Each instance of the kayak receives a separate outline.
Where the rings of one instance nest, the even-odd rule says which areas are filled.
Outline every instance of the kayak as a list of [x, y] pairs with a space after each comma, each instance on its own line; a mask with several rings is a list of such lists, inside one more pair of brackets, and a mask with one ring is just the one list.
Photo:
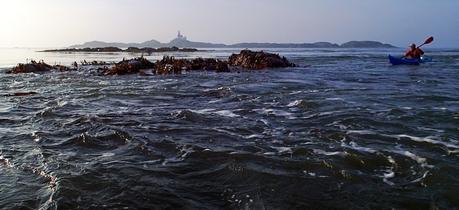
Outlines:
[[422, 57], [419, 59], [411, 59], [400, 57], [395, 57], [391, 55], [389, 55], [389, 60], [392, 65], [419, 65], [422, 63], [428, 62], [432, 60], [431, 59], [423, 57]]

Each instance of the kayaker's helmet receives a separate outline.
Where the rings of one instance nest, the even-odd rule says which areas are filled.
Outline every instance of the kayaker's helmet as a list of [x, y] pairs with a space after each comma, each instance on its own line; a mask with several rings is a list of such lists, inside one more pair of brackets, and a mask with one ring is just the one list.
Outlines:
[[413, 49], [416, 48], [416, 44], [412, 43], [414, 44], [412, 44], [409, 46]]

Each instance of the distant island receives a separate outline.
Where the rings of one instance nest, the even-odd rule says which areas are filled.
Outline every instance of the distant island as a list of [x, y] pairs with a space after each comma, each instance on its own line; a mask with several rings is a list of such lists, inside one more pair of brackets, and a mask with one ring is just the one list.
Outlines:
[[42, 52], [53, 52], [70, 53], [74, 52], [95, 53], [104, 53], [119, 52], [140, 53], [146, 53], [148, 54], [160, 52], [194, 52], [198, 51], [197, 49], [193, 48], [184, 48], [170, 47], [154, 48], [146, 47], [142, 48], [134, 47], [128, 47], [127, 49], [123, 49], [116, 47], [96, 47], [94, 48], [87, 47], [83, 48], [72, 48], [58, 49], [54, 49], [39, 51]]
[[94, 41], [85, 43], [80, 45], [73, 45], [68, 48], [75, 48], [79, 49], [84, 48], [105, 48], [109, 47], [124, 48], [170, 48], [174, 47], [181, 48], [396, 48], [395, 46], [375, 41], [351, 41], [340, 45], [338, 44], [327, 42], [305, 43], [249, 43], [225, 44], [221, 44], [202, 42], [197, 42], [188, 40], [187, 37], [182, 35], [179, 30], [177, 37], [168, 43], [162, 43], [158, 41], [152, 40], [140, 43], [127, 43]]

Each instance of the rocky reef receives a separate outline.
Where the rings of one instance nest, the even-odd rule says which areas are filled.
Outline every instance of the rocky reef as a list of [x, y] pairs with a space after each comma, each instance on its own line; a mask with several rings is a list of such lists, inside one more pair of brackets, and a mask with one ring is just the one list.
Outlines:
[[[178, 59], [170, 56], [166, 56], [154, 63], [143, 57], [136, 58], [122, 61], [114, 64], [101, 61], [95, 61], [91, 62], [81, 61], [81, 67], [75, 62], [71, 68], [59, 65], [52, 66], [47, 64], [42, 61], [38, 62], [33, 61], [27, 64], [19, 64], [10, 71], [10, 73], [15, 73], [46, 72], [52, 70], [64, 71], [85, 69], [82, 67], [101, 66], [97, 68], [98, 72], [102, 75], [115, 75], [138, 74], [146, 74], [146, 70], [150, 70], [154, 74], [162, 75], [171, 74], [180, 74], [184, 71], [203, 70], [219, 72], [228, 72], [241, 69], [254, 70], [274, 68], [281, 68], [292, 67], [296, 66], [285, 58], [275, 54], [259, 51], [242, 50], [239, 54], [234, 54], [230, 56], [228, 60], [223, 60], [212, 58]], [[131, 48], [127, 50], [135, 51], [137, 49]]]
[[109, 68], [103, 69], [103, 74], [106, 75], [121, 75], [138, 73], [141, 71], [139, 70], [147, 69], [151, 69], [155, 67], [155, 64], [151, 62], [143, 57], [139, 57], [141, 58], [137, 58], [129, 60], [124, 60], [114, 65], [112, 68], [108, 69]]
[[164, 56], [162, 60], [156, 62], [156, 67], [154, 73], [157, 74], [168, 74], [173, 73], [178, 74], [182, 72], [180, 71], [187, 70], [206, 70], [220, 72], [228, 72], [229, 68], [227, 62], [216, 59], [209, 58], [203, 59], [205, 58], [198, 58], [190, 60], [182, 59], [176, 59], [173, 57]]
[[30, 63], [22, 64], [21, 63], [6, 73], [18, 74], [21, 73], [40, 73], [47, 72], [53, 70], [64, 71], [68, 71], [72, 69], [69, 67], [64, 66], [60, 65], [56, 65], [52, 66], [42, 61], [37, 62], [31, 59]]
[[247, 69], [254, 69], [277, 68], [294, 67], [296, 64], [291, 63], [284, 57], [282, 57], [276, 54], [268, 53], [261, 51], [256, 52], [248, 50], [243, 50], [238, 54], [234, 54], [230, 56], [228, 61], [231, 66], [236, 66]]

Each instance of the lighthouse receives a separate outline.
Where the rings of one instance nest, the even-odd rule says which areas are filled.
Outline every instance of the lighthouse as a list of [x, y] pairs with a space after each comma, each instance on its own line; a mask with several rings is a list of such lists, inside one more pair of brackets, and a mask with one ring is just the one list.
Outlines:
[[177, 39], [182, 40], [187, 40], [187, 37], [182, 35], [180, 30], [179, 30], [177, 35]]

